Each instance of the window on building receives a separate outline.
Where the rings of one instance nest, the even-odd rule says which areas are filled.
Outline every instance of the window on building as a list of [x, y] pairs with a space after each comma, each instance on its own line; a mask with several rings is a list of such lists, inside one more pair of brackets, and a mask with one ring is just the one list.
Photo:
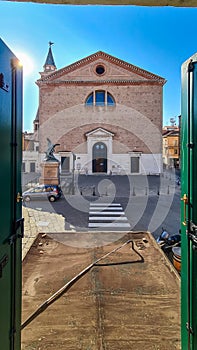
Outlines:
[[34, 151], [34, 141], [33, 140], [29, 140], [28, 147], [28, 149], [26, 150], [30, 151]]
[[105, 104], [105, 92], [103, 91], [96, 91], [95, 96], [96, 97], [95, 100], [95, 104], [98, 106], [104, 106]]
[[35, 172], [35, 163], [30, 163], [30, 172]]
[[103, 75], [105, 72], [105, 67], [104, 66], [100, 64], [100, 66], [99, 64], [96, 68], [96, 73], [99, 75]]
[[70, 164], [70, 158], [68, 157], [62, 156], [61, 159], [61, 170], [62, 174], [64, 172], [69, 172]]
[[110, 94], [108, 92], [107, 95], [107, 105], [114, 105], [115, 104], [114, 100]]
[[178, 140], [174, 140], [174, 146], [177, 146], [178, 144]]
[[87, 97], [85, 104], [88, 106], [96, 105], [97, 106], [107, 106], [105, 105], [111, 106], [115, 105], [115, 101], [111, 94], [108, 92], [102, 90], [98, 90], [93, 92]]
[[25, 165], [26, 165], [24, 161], [22, 164], [22, 172], [25, 172], [26, 168]]
[[131, 157], [131, 173], [139, 173], [139, 157]]
[[90, 94], [92, 95], [89, 95], [86, 101], [86, 105], [93, 105], [93, 93]]

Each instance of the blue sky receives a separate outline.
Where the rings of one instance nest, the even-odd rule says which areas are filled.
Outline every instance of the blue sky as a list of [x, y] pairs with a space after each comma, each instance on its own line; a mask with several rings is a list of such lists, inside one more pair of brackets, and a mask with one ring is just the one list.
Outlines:
[[34, 82], [40, 77], [39, 72], [43, 70], [43, 66], [48, 52], [48, 41], [56, 43], [52, 48], [57, 68], [61, 68], [89, 55], [101, 50], [128, 62], [165, 78], [167, 82], [164, 88], [163, 113], [163, 124], [167, 126], [171, 117], [177, 117], [180, 113], [181, 66], [184, 61], [197, 52], [196, 32], [197, 8], [149, 7], [127, 6], [85, 6], [53, 5], [0, 1], [0, 12], [1, 16], [0, 27], [0, 36], [15, 54], [24, 53], [33, 61], [33, 70], [24, 76], [24, 130], [31, 131], [38, 106], [38, 88]]

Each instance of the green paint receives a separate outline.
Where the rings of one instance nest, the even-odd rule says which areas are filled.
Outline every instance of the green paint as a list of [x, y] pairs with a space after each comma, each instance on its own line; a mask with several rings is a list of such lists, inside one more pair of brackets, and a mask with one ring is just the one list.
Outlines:
[[[188, 232], [191, 232], [190, 227], [190, 223], [197, 225], [197, 187], [196, 183], [197, 179], [197, 53], [182, 65], [182, 100], [181, 123], [181, 192], [182, 198], [185, 194], [188, 198], [188, 202], [186, 205], [182, 199], [181, 203], [181, 232], [182, 236], [181, 247], [181, 314], [181, 326], [182, 350], [193, 350], [197, 349], [197, 313], [196, 315], [197, 306], [197, 250], [195, 250], [196, 244], [190, 239], [188, 239]], [[188, 72], [189, 63], [192, 59], [193, 64], [192, 73]], [[188, 331], [187, 326], [189, 319], [192, 332]], [[187, 146], [191, 143], [191, 147]], [[184, 223], [186, 220], [186, 226]]]
[[0, 174], [1, 197], [0, 206], [1, 219], [0, 244], [0, 261], [7, 256], [7, 262], [2, 269], [2, 275], [0, 278], [0, 347], [4, 350], [18, 350], [22, 347], [20, 345], [21, 305], [21, 238], [17, 237], [10, 245], [10, 237], [16, 234], [21, 235], [21, 226], [16, 232], [15, 225], [16, 220], [20, 219], [22, 214], [22, 204], [16, 202], [17, 193], [21, 191], [22, 131], [22, 70], [18, 65], [13, 54], [0, 38], [0, 71], [1, 77], [0, 98], [0, 165], [1, 169]]

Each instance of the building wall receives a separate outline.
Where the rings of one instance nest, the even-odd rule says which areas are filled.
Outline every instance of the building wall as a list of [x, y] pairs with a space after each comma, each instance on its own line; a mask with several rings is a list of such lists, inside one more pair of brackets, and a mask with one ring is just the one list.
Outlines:
[[[23, 163], [25, 164], [23, 170], [22, 168], [23, 172], [41, 172], [40, 171], [39, 158], [39, 153], [35, 151], [23, 151]], [[35, 168], [35, 170], [33, 171], [33, 168]]]
[[166, 167], [179, 167], [179, 156], [180, 158], [179, 149], [179, 129], [175, 130], [177, 131], [172, 131], [172, 134], [168, 134], [163, 136], [163, 162]]
[[[142, 131], [147, 122], [152, 123], [154, 133], [156, 127], [161, 133], [162, 113], [162, 94], [161, 87], [144, 86], [142, 92], [138, 87], [138, 94], [135, 88], [129, 87], [127, 88], [119, 86], [107, 89], [115, 99], [116, 103], [116, 107], [85, 107], [84, 105], [86, 98], [90, 92], [94, 90], [94, 86], [86, 87], [74, 87], [64, 88], [64, 89], [56, 87], [51, 91], [46, 91], [41, 89], [40, 110], [39, 119], [40, 117], [40, 151], [43, 152], [46, 148], [46, 135], [49, 131], [51, 139], [59, 143], [63, 141], [59, 148], [64, 148], [65, 142], [68, 149], [75, 147], [80, 143], [85, 141], [84, 133], [87, 129], [92, 130], [95, 126], [95, 121], [99, 121], [99, 125], [108, 129], [110, 124], [115, 129], [122, 128], [122, 134], [116, 132], [116, 138], [124, 139], [124, 143], [130, 147], [136, 147], [132, 143], [128, 134], [138, 127]], [[73, 139], [73, 130], [77, 128], [84, 128], [82, 129], [74, 132], [77, 140]], [[144, 144], [138, 140], [138, 147], [144, 148]], [[161, 142], [158, 143], [158, 153], [161, 152]], [[131, 121], [133, 125], [130, 130], [126, 130]], [[105, 90], [106, 86], [100, 86], [98, 89]], [[141, 120], [139, 124], [139, 114]], [[151, 137], [150, 132], [148, 137]], [[62, 133], [59, 132], [61, 129]]]
[[39, 172], [40, 170], [39, 157], [39, 143], [36, 139], [36, 133], [28, 133], [26, 132], [22, 134], [23, 156], [22, 172]]
[[[41, 79], [38, 83], [40, 89], [39, 110], [39, 144], [41, 156], [47, 150], [47, 137], [54, 143], [61, 144], [56, 148], [56, 152], [73, 152], [84, 159], [87, 158], [87, 138], [86, 134], [92, 130], [101, 127], [114, 134], [113, 139], [112, 151], [115, 162], [120, 163], [121, 167], [129, 162], [128, 152], [140, 152], [144, 155], [149, 155], [153, 154], [161, 157], [162, 151], [162, 94], [163, 84], [151, 80], [147, 71], [147, 77], [127, 70], [121, 66], [120, 67], [107, 60], [103, 61], [101, 59], [96, 62], [85, 63], [80, 69], [69, 70], [65, 75], [64, 71], [52, 76], [52, 79]], [[96, 90], [103, 90], [109, 92], [113, 97], [115, 101], [115, 106], [86, 106], [85, 102], [89, 94]], [[107, 74], [103, 77], [97, 77], [94, 71], [96, 65], [100, 62], [105, 65]], [[148, 167], [148, 172], [161, 172], [161, 167], [155, 167], [152, 163], [152, 170], [143, 156], [144, 162], [140, 169], [145, 169], [145, 163]], [[129, 164], [125, 170], [129, 173]], [[91, 161], [88, 158], [86, 162]]]

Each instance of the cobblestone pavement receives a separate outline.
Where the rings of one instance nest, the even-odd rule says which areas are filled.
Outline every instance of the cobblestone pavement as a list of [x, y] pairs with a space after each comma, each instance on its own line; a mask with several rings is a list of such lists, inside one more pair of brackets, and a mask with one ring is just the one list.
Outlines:
[[[65, 218], [61, 215], [53, 213], [45, 212], [41, 211], [23, 207], [24, 227], [24, 237], [22, 241], [22, 260], [23, 260], [40, 232], [44, 234], [49, 233], [68, 232], [66, 231], [65, 230]], [[70, 232], [74, 231], [74, 226], [73, 228], [70, 224]]]

